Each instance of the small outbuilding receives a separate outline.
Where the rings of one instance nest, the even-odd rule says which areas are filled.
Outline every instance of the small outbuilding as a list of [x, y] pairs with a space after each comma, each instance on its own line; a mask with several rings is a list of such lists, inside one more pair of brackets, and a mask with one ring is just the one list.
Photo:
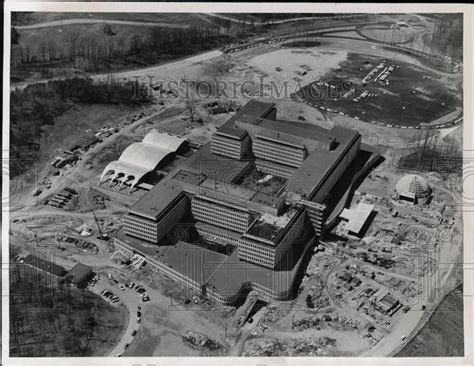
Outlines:
[[77, 263], [66, 275], [66, 279], [67, 279], [78, 288], [84, 288], [89, 280], [93, 277], [92, 267], [86, 265], [81, 263]]

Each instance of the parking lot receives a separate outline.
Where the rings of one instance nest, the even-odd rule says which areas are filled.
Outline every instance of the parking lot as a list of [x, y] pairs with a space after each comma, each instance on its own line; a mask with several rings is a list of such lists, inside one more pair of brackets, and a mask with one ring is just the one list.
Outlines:
[[126, 307], [129, 314], [128, 325], [124, 332], [120, 341], [110, 353], [110, 356], [120, 357], [129, 346], [140, 329], [143, 307], [146, 302], [150, 301], [150, 297], [147, 293], [145, 287], [132, 282], [122, 283], [115, 279], [112, 273], [99, 273], [90, 281], [89, 289], [102, 297], [113, 305], [118, 306], [122, 305]]

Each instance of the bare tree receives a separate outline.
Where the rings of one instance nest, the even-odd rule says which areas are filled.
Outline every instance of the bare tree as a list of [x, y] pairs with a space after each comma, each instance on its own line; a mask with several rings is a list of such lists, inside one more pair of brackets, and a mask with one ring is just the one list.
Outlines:
[[72, 61], [76, 55], [76, 51], [79, 39], [81, 34], [80, 33], [79, 28], [74, 27], [70, 29], [65, 33], [65, 34], [67, 45], [68, 43], [70, 61], [71, 60]]

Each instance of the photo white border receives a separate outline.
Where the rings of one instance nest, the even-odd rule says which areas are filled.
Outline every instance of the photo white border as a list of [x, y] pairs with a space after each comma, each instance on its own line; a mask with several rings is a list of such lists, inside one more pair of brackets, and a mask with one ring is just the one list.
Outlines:
[[[245, 12], [249, 13], [268, 12], [300, 13], [304, 12], [321, 13], [464, 13], [464, 115], [463, 132], [464, 158], [474, 159], [474, 149], [472, 145], [473, 97], [473, 75], [472, 71], [474, 51], [472, 45], [474, 40], [472, 23], [474, 14], [472, 5], [446, 4], [390, 4], [322, 3], [170, 3], [54, 2], [12, 2], [7, 0], [4, 10], [3, 117], [3, 142], [2, 157], [4, 162], [8, 161], [9, 137], [9, 129], [10, 65], [9, 67], [11, 11], [58, 12], [158, 12], [183, 13], [192, 12], [234, 13]], [[474, 365], [473, 347], [474, 309], [473, 305], [474, 289], [473, 283], [474, 277], [474, 213], [467, 211], [463, 212], [464, 228], [464, 328], [465, 356], [457, 358], [358, 358], [340, 357], [336, 358], [320, 357], [261, 357], [257, 358], [241, 357], [137, 357], [111, 358], [102, 357], [74, 358], [9, 358], [9, 339], [9, 275], [8, 254], [9, 212], [3, 207], [2, 214], [2, 307], [2, 364], [9, 365], [75, 365], [105, 365], [172, 365], [221, 366], [224, 361], [228, 365], [312, 365], [316, 362], [320, 365], [402, 365]], [[469, 176], [464, 176], [464, 193], [466, 197], [474, 197], [474, 183], [468, 180]], [[2, 175], [3, 185], [2, 197], [9, 197], [8, 174], [3, 163]]]

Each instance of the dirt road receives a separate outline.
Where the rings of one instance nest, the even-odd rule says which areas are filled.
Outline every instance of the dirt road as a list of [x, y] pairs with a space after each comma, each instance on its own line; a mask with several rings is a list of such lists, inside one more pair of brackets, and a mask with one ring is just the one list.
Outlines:
[[156, 27], [179, 28], [189, 28], [189, 25], [183, 25], [170, 23], [158, 22], [151, 22], [129, 21], [109, 19], [96, 19], [92, 18], [84, 19], [79, 18], [77, 19], [69, 19], [50, 21], [46, 22], [20, 26], [15, 26], [16, 29], [21, 30], [27, 30], [44, 28], [53, 27], [59, 27], [67, 25], [90, 24], [104, 23], [111, 24], [131, 25], [142, 26]]

